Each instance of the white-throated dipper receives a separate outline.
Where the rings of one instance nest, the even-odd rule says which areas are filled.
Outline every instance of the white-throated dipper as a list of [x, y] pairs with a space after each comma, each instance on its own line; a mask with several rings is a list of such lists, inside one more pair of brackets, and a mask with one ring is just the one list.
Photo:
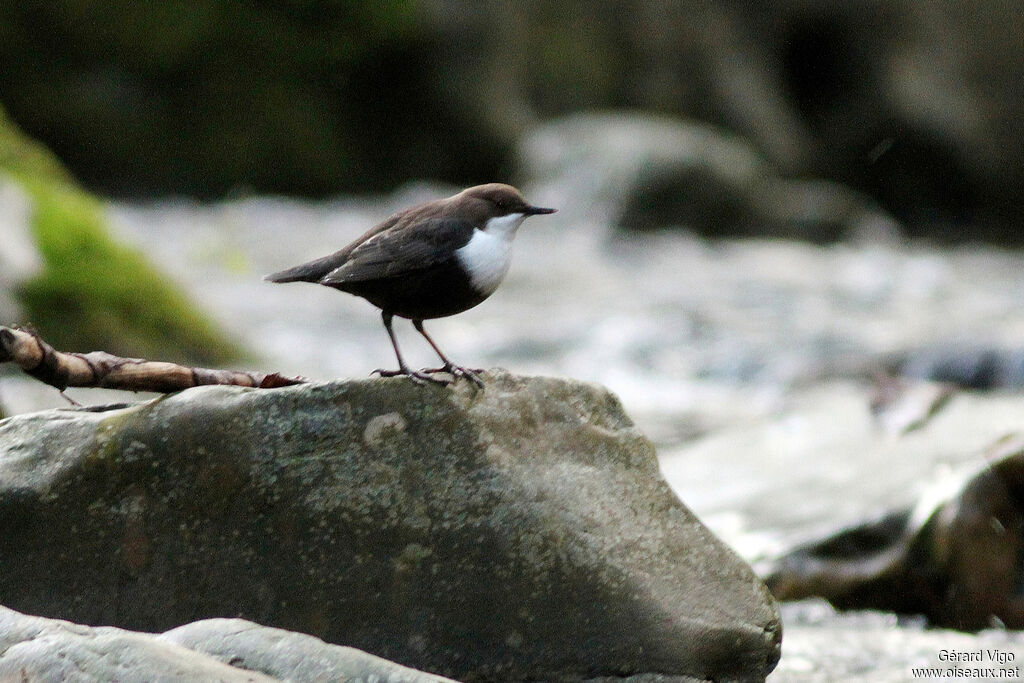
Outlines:
[[[432, 376], [443, 371], [455, 378], [463, 376], [483, 386], [474, 371], [453, 364], [424, 330], [423, 321], [457, 314], [478, 305], [495, 291], [509, 268], [512, 242], [519, 227], [528, 216], [554, 213], [556, 209], [531, 206], [517, 189], [506, 184], [492, 183], [469, 188], [449, 198], [423, 203], [393, 214], [342, 249], [327, 256], [268, 276], [264, 279], [278, 283], [298, 281], [321, 284], [362, 297], [381, 309], [383, 321], [400, 366], [397, 371], [375, 370], [382, 376], [406, 375], [420, 384], [425, 380], [446, 384], [450, 381]], [[412, 371], [402, 358], [391, 323], [394, 315], [409, 319], [442, 360], [443, 367]]]

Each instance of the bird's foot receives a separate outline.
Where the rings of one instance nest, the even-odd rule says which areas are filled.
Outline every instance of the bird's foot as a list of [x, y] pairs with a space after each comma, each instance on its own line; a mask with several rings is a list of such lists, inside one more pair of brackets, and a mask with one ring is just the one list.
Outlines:
[[443, 386], [451, 384], [453, 380], [442, 378], [434, 377], [427, 371], [413, 371], [407, 368], [395, 370], [386, 370], [378, 368], [371, 373], [371, 376], [375, 374], [384, 377], [406, 376], [415, 384], [422, 386], [429, 382]]
[[470, 369], [449, 363], [441, 367], [425, 369], [421, 371], [427, 374], [446, 373], [451, 374], [454, 379], [464, 378], [468, 379], [474, 383], [480, 388], [484, 388], [484, 383], [478, 375], [485, 371], [482, 369]]

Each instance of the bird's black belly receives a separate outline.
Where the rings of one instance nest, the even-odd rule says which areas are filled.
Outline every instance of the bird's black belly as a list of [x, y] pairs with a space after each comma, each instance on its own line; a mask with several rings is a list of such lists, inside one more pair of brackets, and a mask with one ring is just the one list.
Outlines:
[[332, 286], [338, 289], [364, 298], [383, 310], [400, 317], [423, 320], [450, 316], [472, 308], [487, 298], [472, 287], [469, 277], [458, 263], [453, 259], [446, 263], [404, 273], [396, 277], [346, 283]]

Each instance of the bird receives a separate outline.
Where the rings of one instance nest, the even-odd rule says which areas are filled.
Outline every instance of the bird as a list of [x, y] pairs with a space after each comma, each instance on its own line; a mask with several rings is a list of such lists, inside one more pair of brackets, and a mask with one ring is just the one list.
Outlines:
[[[424, 328], [424, 321], [451, 316], [475, 307], [494, 293], [510, 267], [512, 242], [520, 225], [530, 216], [556, 213], [556, 209], [531, 205], [515, 187], [501, 183], [489, 183], [465, 189], [451, 197], [425, 202], [393, 214], [341, 249], [326, 256], [265, 276], [265, 280], [276, 283], [307, 282], [326, 286], [364, 298], [379, 309], [399, 366], [397, 370], [378, 369], [373, 372], [383, 377], [406, 376], [419, 385], [431, 382], [446, 385], [463, 377], [482, 387], [479, 371], [452, 364]], [[408, 318], [440, 358], [442, 367], [413, 371], [403, 359], [393, 328], [393, 317]], [[441, 373], [450, 375], [452, 380], [434, 376]]]

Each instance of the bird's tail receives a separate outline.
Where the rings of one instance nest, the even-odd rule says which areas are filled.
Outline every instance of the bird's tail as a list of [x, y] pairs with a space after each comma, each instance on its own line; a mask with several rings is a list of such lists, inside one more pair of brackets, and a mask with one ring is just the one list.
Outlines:
[[345, 259], [339, 256], [342, 252], [333, 254], [265, 276], [263, 280], [278, 283], [294, 282], [298, 281], [307, 282], [317, 282], [327, 274], [339, 266]]
[[264, 276], [264, 280], [269, 282], [282, 283], [301, 281], [316, 281], [312, 278], [307, 265], [304, 264]]

